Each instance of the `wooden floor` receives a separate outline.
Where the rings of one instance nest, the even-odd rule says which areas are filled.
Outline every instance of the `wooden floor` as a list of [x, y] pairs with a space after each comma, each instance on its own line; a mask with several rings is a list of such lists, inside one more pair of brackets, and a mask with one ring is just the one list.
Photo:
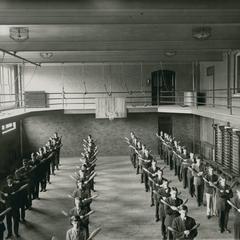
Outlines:
[[[157, 240], [161, 239], [160, 228], [160, 222], [156, 223], [154, 217], [155, 208], [150, 206], [150, 194], [145, 192], [143, 184], [140, 184], [140, 177], [135, 172], [131, 165], [128, 157], [99, 157], [97, 165], [96, 189], [100, 197], [92, 204], [92, 209], [96, 211], [91, 217], [90, 232], [94, 230], [96, 227], [101, 226], [102, 230], [95, 239], [102, 240], [144, 240], [148, 239]], [[27, 212], [26, 218], [28, 223], [20, 225], [20, 231], [21, 239], [30, 240], [50, 240], [53, 235], [59, 240], [64, 240], [66, 230], [70, 227], [68, 219], [61, 214], [61, 210], [69, 210], [73, 205], [73, 201], [66, 196], [73, 191], [74, 183], [70, 176], [78, 163], [78, 158], [64, 158], [62, 161], [61, 171], [57, 171], [57, 175], [52, 178], [52, 183], [48, 188], [47, 193], [40, 193], [41, 199], [33, 201], [33, 210]], [[190, 197], [188, 204], [190, 211], [190, 215], [194, 217], [201, 225], [197, 239], [232, 239], [233, 234], [222, 234], [218, 233], [217, 218], [212, 218], [211, 220], [207, 220], [205, 215], [206, 207], [197, 207], [196, 201]], [[181, 188], [181, 185], [169, 170], [165, 168], [165, 177], [173, 180], [172, 185], [179, 187], [182, 193], [181, 196], [184, 200], [189, 197], [186, 191]], [[232, 217], [231, 215], [229, 225], [231, 228], [232, 222]]]

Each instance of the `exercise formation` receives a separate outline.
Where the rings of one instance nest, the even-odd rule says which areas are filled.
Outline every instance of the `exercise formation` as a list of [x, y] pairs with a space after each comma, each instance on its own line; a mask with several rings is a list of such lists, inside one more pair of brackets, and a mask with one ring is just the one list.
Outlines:
[[[161, 233], [163, 239], [194, 239], [198, 234], [201, 229], [200, 224], [187, 214], [189, 210], [187, 206], [188, 199], [181, 199], [180, 191], [173, 185], [175, 184], [164, 177], [164, 169], [167, 167], [172, 170], [178, 181], [182, 182], [182, 189], [188, 189], [189, 197], [196, 198], [196, 207], [206, 206], [206, 221], [213, 217], [217, 219], [216, 224], [218, 227], [215, 231], [232, 233], [228, 225], [229, 213], [232, 208], [234, 212], [234, 220], [233, 229], [234, 239], [240, 239], [240, 186], [235, 182], [230, 183], [224, 175], [219, 175], [214, 167], [203, 161], [199, 155], [188, 152], [186, 148], [180, 145], [178, 141], [168, 134], [162, 132], [156, 135], [158, 142], [158, 152], [162, 161], [158, 163], [149, 149], [132, 131], [130, 137], [125, 139], [130, 149], [130, 159], [133, 166], [136, 170], [136, 174], [140, 176], [140, 182], [144, 184], [145, 191], [150, 193], [150, 207], [155, 206], [155, 216], [156, 222], [161, 222]], [[206, 199], [204, 202], [204, 194]], [[162, 167], [157, 166], [160, 164]]]
[[[51, 176], [55, 176], [55, 171], [59, 170], [60, 160], [60, 150], [62, 146], [62, 138], [58, 136], [58, 132], [53, 135], [55, 136], [50, 137], [45, 146], [40, 147], [38, 151], [31, 153], [31, 157], [28, 159], [23, 159], [21, 167], [16, 170], [14, 174], [7, 176], [5, 184], [2, 186], [0, 194], [0, 240], [3, 240], [5, 230], [7, 230], [7, 235], [6, 239], [10, 239], [14, 233], [16, 238], [20, 238], [19, 229], [19, 222], [24, 224], [26, 220], [26, 216], [25, 212], [32, 209], [32, 200], [40, 200], [39, 192], [47, 192], [47, 184], [51, 184]], [[6, 227], [4, 223], [4, 218], [6, 218]]]
[[[228, 234], [235, 239], [240, 239], [240, 186], [237, 181], [231, 182], [223, 174], [219, 174], [217, 170], [200, 156], [189, 151], [174, 138], [168, 134], [161, 132], [155, 136], [158, 143], [158, 156], [151, 151], [149, 146], [143, 143], [132, 131], [129, 138], [124, 138], [130, 150], [130, 160], [140, 183], [144, 185], [144, 191], [149, 194], [149, 206], [154, 209], [156, 224], [159, 224], [159, 229], [162, 239], [174, 240], [181, 239], [194, 239], [200, 236], [201, 227], [214, 217], [216, 221], [216, 232]], [[62, 139], [56, 132], [47, 142], [45, 146], [39, 148], [37, 152], [31, 153], [29, 159], [23, 159], [21, 167], [15, 170], [14, 174], [7, 176], [5, 183], [1, 188], [0, 196], [0, 240], [6, 239], [12, 239], [13, 234], [20, 239], [19, 223], [25, 224], [27, 219], [26, 210], [32, 210], [33, 200], [41, 200], [41, 192], [46, 192], [54, 177], [61, 166], [60, 159], [60, 150], [63, 145]], [[60, 239], [73, 240], [93, 240], [101, 230], [101, 227], [91, 226], [91, 216], [95, 214], [91, 204], [98, 196], [95, 187], [95, 183], [98, 148], [93, 137], [89, 134], [82, 144], [83, 149], [78, 164], [70, 167], [75, 170], [68, 176], [73, 185], [71, 190], [65, 194], [67, 201], [72, 201], [72, 208], [59, 210], [67, 227], [65, 235]], [[188, 205], [190, 198], [194, 200], [196, 208], [205, 207], [205, 213], [206, 221], [200, 225], [199, 220], [191, 215], [191, 209]], [[232, 231], [229, 223], [229, 214], [232, 209], [234, 217]], [[172, 172], [174, 181], [167, 178], [165, 172], [167, 168]], [[181, 189], [187, 192], [188, 197], [184, 199]], [[176, 187], [175, 181], [179, 181], [181, 187]], [[51, 235], [53, 240], [61, 240]], [[214, 239], [214, 228], [212, 233]]]
[[98, 150], [94, 140], [92, 139], [91, 135], [88, 135], [87, 140], [83, 139], [83, 145], [84, 151], [81, 155], [80, 162], [78, 166], [76, 166], [76, 172], [70, 176], [74, 181], [76, 186], [72, 193], [67, 196], [74, 201], [74, 207], [68, 211], [63, 210], [62, 212], [64, 216], [70, 218], [70, 222], [72, 226], [66, 233], [66, 240], [89, 240], [93, 238], [102, 228], [97, 228], [89, 235], [89, 217], [95, 212], [91, 208], [91, 204], [93, 200], [99, 196], [97, 195], [92, 195], [92, 193], [96, 192], [94, 186], [94, 179], [96, 175], [95, 167], [97, 159], [96, 157]]

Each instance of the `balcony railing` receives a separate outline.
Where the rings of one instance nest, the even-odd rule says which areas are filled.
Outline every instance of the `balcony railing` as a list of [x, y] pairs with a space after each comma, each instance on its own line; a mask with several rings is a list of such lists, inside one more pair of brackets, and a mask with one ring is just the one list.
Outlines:
[[[75, 109], [96, 109], [96, 99], [104, 97], [125, 97], [127, 107], [131, 106], [140, 107], [168, 105], [176, 105], [184, 107], [210, 107], [228, 110], [230, 114], [240, 113], [240, 95], [234, 95], [234, 89], [226, 90], [228, 89], [215, 89], [213, 90], [201, 90], [200, 92], [188, 91], [159, 91], [158, 96], [152, 97], [152, 91], [133, 91], [105, 92], [71, 92], [67, 91], [61, 92], [46, 92], [46, 103], [44, 107], [48, 108]], [[18, 108], [26, 108], [24, 95], [12, 94], [0, 94], [0, 111]]]

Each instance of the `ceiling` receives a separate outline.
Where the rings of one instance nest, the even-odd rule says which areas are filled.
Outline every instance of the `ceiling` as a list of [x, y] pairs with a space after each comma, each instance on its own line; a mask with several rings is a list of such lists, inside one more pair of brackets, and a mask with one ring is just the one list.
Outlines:
[[[144, 0], [101, 0], [55, 1], [0, 0], [0, 48], [9, 51], [15, 52], [20, 56], [35, 62], [147, 62], [176, 62], [181, 63], [197, 61], [220, 61], [224, 51], [240, 49], [240, 1], [227, 0], [180, 0]], [[9, 29], [13, 26], [29, 27], [29, 39], [23, 42], [17, 42], [9, 38]], [[207, 40], [197, 40], [192, 37], [192, 29], [204, 26], [211, 27], [211, 37]], [[39, 53], [49, 51], [53, 53], [52, 57], [44, 60]], [[19, 61], [5, 54], [3, 62]], [[175, 56], [166, 56], [166, 52], [174, 52]]]

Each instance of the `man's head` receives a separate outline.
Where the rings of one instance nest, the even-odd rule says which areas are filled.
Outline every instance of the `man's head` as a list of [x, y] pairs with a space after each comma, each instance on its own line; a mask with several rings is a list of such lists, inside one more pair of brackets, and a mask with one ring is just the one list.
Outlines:
[[169, 186], [169, 182], [168, 181], [164, 181], [162, 185], [164, 189], [167, 189]]
[[208, 170], [209, 175], [213, 175], [213, 168], [214, 167], [210, 166], [209, 165]]
[[78, 180], [77, 183], [77, 187], [81, 190], [83, 186], [83, 182], [80, 180]]
[[151, 164], [153, 168], [156, 168], [157, 162], [153, 160]]
[[147, 157], [148, 157], [149, 153], [149, 150], [147, 149], [145, 149], [144, 152]]
[[163, 171], [160, 169], [159, 168], [157, 172], [158, 176], [158, 177], [162, 177], [163, 175]]
[[137, 141], [137, 147], [140, 148], [141, 148], [141, 142], [139, 141]]
[[219, 181], [220, 185], [224, 187], [226, 184], [226, 180], [225, 176], [221, 176]]
[[130, 134], [131, 138], [134, 138], [135, 136], [133, 132], [131, 130]]
[[236, 194], [239, 199], [240, 199], [240, 185], [239, 183], [236, 187]]
[[177, 188], [176, 187], [172, 187], [171, 189], [171, 193], [170, 191], [171, 198], [176, 199], [178, 192]]
[[7, 185], [12, 185], [13, 183], [13, 178], [10, 174], [9, 177], [8, 175], [6, 179], [7, 181]]
[[196, 160], [196, 164], [199, 165], [201, 164], [201, 160], [200, 157], [197, 157]]
[[36, 153], [31, 153], [31, 160], [34, 160], [32, 161], [36, 160]]
[[23, 159], [22, 163], [24, 168], [27, 168], [28, 167], [28, 163], [27, 159]]
[[186, 155], [187, 155], [187, 149], [185, 148], [183, 148], [183, 154]]
[[92, 140], [92, 136], [89, 134], [87, 138], [88, 142], [91, 142]]
[[80, 207], [81, 202], [79, 197], [75, 197], [74, 200], [75, 206], [78, 210]]
[[179, 213], [180, 213], [181, 218], [185, 218], [187, 216], [188, 210], [187, 206], [185, 205], [183, 205], [180, 209]]
[[181, 152], [182, 150], [181, 146], [178, 146], [178, 152], [182, 153]]
[[70, 218], [70, 222], [74, 229], [78, 229], [80, 226], [80, 219], [81, 221], [80, 216], [73, 216]]

